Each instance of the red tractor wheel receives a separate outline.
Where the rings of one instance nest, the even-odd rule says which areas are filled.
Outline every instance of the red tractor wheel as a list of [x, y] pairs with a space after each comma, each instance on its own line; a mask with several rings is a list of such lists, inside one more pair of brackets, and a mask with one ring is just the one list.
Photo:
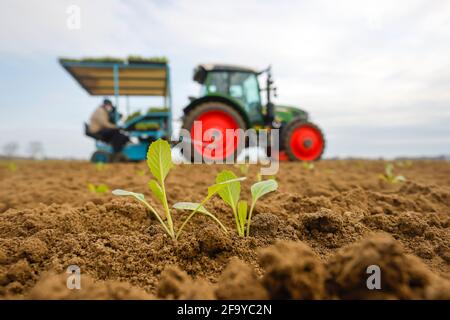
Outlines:
[[323, 134], [319, 127], [312, 123], [299, 120], [295, 120], [287, 124], [287, 125], [283, 132], [283, 144], [289, 159], [295, 161], [314, 161], [320, 159], [325, 149], [325, 139]]
[[[201, 104], [196, 107], [185, 116], [182, 127], [190, 132], [191, 140], [191, 159], [187, 160], [194, 160], [195, 157], [201, 155], [203, 160], [212, 161], [234, 159], [237, 155], [239, 145], [243, 141], [239, 141], [239, 137], [235, 136], [227, 139], [227, 130], [245, 129], [245, 122], [239, 113], [229, 105], [219, 102], [212, 101]], [[196, 128], [194, 125], [196, 121], [201, 122], [201, 126]]]

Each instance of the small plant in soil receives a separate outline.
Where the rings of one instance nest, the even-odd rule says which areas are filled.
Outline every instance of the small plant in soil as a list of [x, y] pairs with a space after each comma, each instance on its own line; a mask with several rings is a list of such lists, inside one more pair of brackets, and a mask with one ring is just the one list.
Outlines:
[[231, 180], [218, 183], [208, 187], [208, 192], [206, 196], [200, 203], [184, 202], [180, 202], [176, 203], [173, 207], [177, 209], [184, 210], [188, 210], [193, 211], [184, 222], [178, 231], [177, 238], [182, 231], [189, 220], [198, 212], [204, 214], [209, 217], [213, 219], [222, 229], [226, 233], [228, 233], [227, 230], [217, 217], [210, 213], [204, 206], [213, 196], [225, 188], [229, 184], [240, 181], [245, 179], [245, 177], [241, 178], [236, 178]]
[[9, 163], [8, 163], [7, 167], [8, 171], [12, 172], [16, 172], [18, 169], [17, 165], [15, 164], [17, 163], [11, 162]]
[[235, 167], [238, 168], [241, 174], [241, 175], [246, 176], [248, 175], [250, 164], [246, 163], [243, 163], [239, 164], [235, 164]]
[[408, 168], [412, 167], [412, 161], [410, 160], [406, 160], [404, 161], [397, 161], [396, 164], [399, 168], [400, 167]]
[[103, 184], [96, 185], [92, 183], [88, 183], [87, 188], [88, 186], [88, 190], [92, 193], [100, 194], [104, 194], [109, 192], [109, 189], [107, 185]]
[[216, 179], [216, 183], [221, 183], [233, 181], [220, 190], [218, 191], [219, 195], [225, 203], [231, 207], [236, 224], [236, 229], [240, 237], [249, 236], [251, 223], [252, 214], [257, 200], [266, 194], [275, 191], [278, 187], [277, 182], [273, 179], [264, 180], [256, 183], [251, 186], [251, 192], [252, 198], [249, 211], [248, 208], [248, 202], [244, 200], [240, 200], [240, 194], [241, 188], [240, 181], [236, 181], [237, 177], [230, 171], [224, 170], [217, 175]]
[[[256, 181], [259, 182], [264, 180], [263, 177], [263, 176], [259, 171], [256, 175]], [[269, 175], [266, 180], [270, 179], [275, 180], [276, 180], [276, 176], [274, 175]]]
[[402, 175], [395, 175], [393, 171], [394, 169], [394, 165], [390, 163], [386, 165], [384, 174], [380, 175], [380, 179], [381, 179], [389, 183], [394, 184], [399, 183], [397, 182], [402, 182], [406, 181], [406, 178]]
[[136, 175], [139, 176], [145, 176], [145, 172], [146, 174], [145, 170], [141, 169], [140, 170], [136, 170]]
[[313, 170], [314, 168], [314, 163], [306, 161], [305, 161], [302, 163], [302, 167], [307, 170]]
[[154, 179], [150, 180], [148, 186], [154, 196], [163, 205], [165, 222], [156, 209], [151, 206], [145, 199], [143, 194], [119, 189], [113, 190], [113, 194], [119, 196], [131, 196], [145, 205], [148, 210], [154, 215], [164, 230], [173, 240], [177, 240], [180, 236], [185, 227], [192, 217], [197, 213], [203, 214], [215, 221], [226, 233], [226, 229], [220, 221], [204, 207], [209, 199], [228, 185], [236, 181], [239, 181], [246, 178], [237, 179], [215, 184], [208, 188], [208, 193], [204, 200], [200, 203], [181, 202], [174, 205], [176, 209], [192, 210], [193, 211], [182, 224], [180, 228], [176, 232], [172, 214], [169, 207], [166, 193], [165, 180], [173, 165], [170, 147], [168, 142], [164, 140], [159, 139], [150, 145], [147, 155], [147, 164]]
[[103, 162], [96, 162], [95, 165], [97, 171], [103, 171], [107, 169], [107, 165]]

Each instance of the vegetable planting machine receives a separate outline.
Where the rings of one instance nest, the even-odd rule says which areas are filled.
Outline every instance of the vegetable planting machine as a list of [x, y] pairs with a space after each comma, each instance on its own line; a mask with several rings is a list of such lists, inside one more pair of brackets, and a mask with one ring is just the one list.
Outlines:
[[[59, 59], [60, 63], [89, 94], [95, 96], [114, 96], [116, 108], [118, 108], [119, 96], [164, 97], [164, 107], [154, 111], [150, 110], [144, 114], [140, 114], [124, 122], [119, 127], [131, 137], [135, 137], [134, 142], [126, 145], [122, 152], [126, 160], [133, 161], [145, 160], [147, 151], [150, 143], [160, 138], [169, 139], [172, 132], [172, 115], [169, 66], [167, 62], [163, 61], [156, 62], [111, 60], [105, 61], [89, 61], [70, 59]], [[85, 126], [85, 134], [95, 139], [96, 150], [91, 157], [92, 162], [110, 162], [112, 158], [112, 147], [94, 135], [90, 134]], [[116, 110], [110, 121], [119, 125], [120, 115]]]
[[[215, 160], [223, 160], [233, 157], [237, 157], [239, 138], [228, 141], [217, 141], [217, 136], [211, 138], [206, 132], [212, 128], [223, 138], [227, 129], [280, 129], [279, 160], [306, 161], [314, 161], [320, 159], [325, 147], [325, 138], [319, 127], [310, 121], [308, 113], [300, 108], [272, 103], [272, 99], [276, 94], [276, 89], [273, 85], [270, 67], [262, 71], [258, 71], [245, 67], [217, 64], [200, 64], [194, 71], [194, 80], [201, 85], [201, 93], [199, 97], [191, 97], [188, 105], [183, 109], [182, 128], [191, 133], [191, 157], [200, 154], [202, 159]], [[169, 64], [164, 61], [152, 62], [136, 61], [90, 61], [67, 59], [60, 59], [61, 64], [89, 94], [100, 96], [115, 95], [117, 104], [119, 96], [164, 96], [166, 110], [162, 112], [149, 112], [126, 121], [121, 127], [131, 136], [137, 137], [139, 143], [128, 144], [123, 152], [127, 160], [144, 160], [150, 143], [160, 138], [169, 139], [172, 133], [172, 114]], [[97, 151], [92, 155], [92, 162], [109, 161], [112, 150], [110, 146], [97, 139], [96, 144]], [[208, 147], [214, 140], [220, 147], [211, 151]], [[201, 121], [201, 130], [194, 130], [195, 121]], [[265, 103], [262, 102], [262, 93], [266, 93]], [[260, 81], [259, 76], [266, 75], [265, 81]], [[118, 122], [120, 116], [116, 116], [114, 122]], [[260, 88], [260, 82], [266, 85]]]

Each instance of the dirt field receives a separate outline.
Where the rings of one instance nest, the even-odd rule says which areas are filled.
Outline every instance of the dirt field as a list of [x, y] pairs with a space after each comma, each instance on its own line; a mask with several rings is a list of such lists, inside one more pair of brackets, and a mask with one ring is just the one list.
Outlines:
[[[178, 243], [169, 239], [143, 206], [132, 199], [92, 193], [87, 188], [87, 183], [106, 184], [110, 190], [118, 188], [144, 193], [149, 202], [159, 208], [146, 186], [150, 176], [144, 163], [109, 165], [101, 170], [88, 162], [38, 161], [17, 161], [17, 170], [8, 169], [5, 163], [0, 167], [0, 298], [218, 298], [224, 299], [269, 298], [281, 299], [378, 298], [423, 299], [450, 298], [450, 163], [442, 161], [414, 161], [410, 164], [396, 165], [395, 172], [406, 176], [407, 182], [392, 184], [380, 180], [379, 175], [384, 172], [386, 162], [354, 160], [330, 161], [318, 162], [313, 170], [308, 170], [298, 163], [282, 163], [278, 174], [279, 190], [261, 199], [255, 210], [250, 238], [241, 238], [235, 235], [232, 213], [217, 196], [207, 206], [232, 232], [227, 236], [210, 220], [202, 216], [196, 217]], [[174, 168], [167, 179], [169, 203], [184, 201], [201, 201], [222, 166], [181, 165]], [[81, 269], [82, 290], [67, 290], [65, 269], [70, 265], [78, 265]], [[381, 290], [367, 290], [368, 265], [379, 265], [381, 272]], [[251, 167], [243, 186], [242, 197], [249, 198], [249, 187], [255, 180], [257, 167]], [[188, 213], [173, 210], [178, 226]], [[240, 175], [239, 169], [232, 166], [228, 168]], [[145, 170], [145, 175], [139, 175], [138, 170]]]

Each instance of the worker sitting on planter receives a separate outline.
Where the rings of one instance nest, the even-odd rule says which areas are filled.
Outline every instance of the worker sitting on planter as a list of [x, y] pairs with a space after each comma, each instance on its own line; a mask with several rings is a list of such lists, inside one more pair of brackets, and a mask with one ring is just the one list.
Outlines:
[[116, 155], [120, 154], [123, 148], [129, 140], [128, 136], [121, 133], [119, 128], [110, 120], [114, 119], [115, 109], [112, 103], [109, 99], [105, 99], [102, 104], [95, 110], [90, 119], [89, 128], [89, 132], [104, 141], [111, 144], [114, 152]]

